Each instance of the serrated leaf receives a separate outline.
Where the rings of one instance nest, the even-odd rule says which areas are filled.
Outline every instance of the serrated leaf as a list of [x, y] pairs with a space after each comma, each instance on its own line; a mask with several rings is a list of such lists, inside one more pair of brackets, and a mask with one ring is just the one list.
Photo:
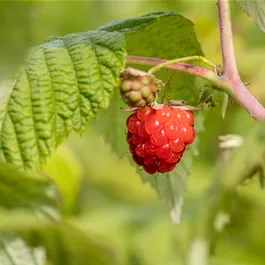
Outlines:
[[187, 151], [184, 155], [182, 160], [178, 164], [175, 169], [170, 172], [166, 173], [160, 173], [156, 175], [151, 175], [140, 169], [138, 171], [144, 183], [149, 182], [152, 186], [156, 190], [158, 195], [161, 199], [165, 199], [168, 204], [170, 208], [174, 207], [179, 198], [182, 197], [187, 187], [187, 177], [190, 172], [192, 161], [192, 152]]
[[58, 218], [58, 201], [56, 189], [55, 187], [47, 178], [29, 175], [25, 173], [21, 172], [6, 164], [0, 161], [0, 206], [10, 209], [21, 208], [25, 208], [40, 212], [47, 214], [52, 217]]
[[34, 248], [29, 247], [27, 243], [20, 237], [12, 233], [13, 234], [0, 234], [0, 264], [3, 265], [44, 265], [46, 260], [45, 254], [45, 250], [42, 247]]
[[247, 14], [251, 17], [252, 17], [255, 22], [260, 28], [261, 30], [265, 32], [265, 1], [261, 0], [235, 0]]
[[228, 105], [228, 101], [229, 97], [228, 94], [222, 91], [216, 90], [214, 90], [213, 93], [213, 101], [215, 105], [216, 106], [221, 110], [221, 114], [224, 119], [226, 111]]
[[33, 49], [25, 65], [20, 71], [11, 90], [11, 95], [7, 95], [6, 106], [0, 113], [1, 122], [0, 135], [1, 148], [6, 161], [24, 169], [33, 168], [43, 163], [52, 150], [68, 136], [71, 131], [83, 132], [89, 118], [94, 117], [100, 108], [107, 108], [114, 90], [118, 86], [120, 70], [124, 67], [125, 59], [124, 40], [123, 35], [117, 32], [92, 31], [88, 32], [68, 35], [64, 37], [57, 38]]
[[100, 111], [95, 120], [92, 121], [91, 124], [94, 125], [98, 133], [103, 136], [104, 140], [109, 144], [112, 150], [116, 153], [119, 158], [123, 157], [127, 153], [126, 136], [126, 122], [125, 122], [127, 118], [130, 113], [122, 110], [121, 106], [121, 97], [118, 90], [117, 90], [110, 105], [108, 109], [103, 111]]
[[217, 89], [211, 84], [207, 82], [200, 80], [197, 82], [201, 84], [199, 104], [201, 106], [204, 108], [213, 107], [217, 107], [220, 111], [223, 118], [225, 117], [226, 110], [228, 105], [229, 97], [227, 93]]
[[98, 28], [100, 30], [105, 30], [110, 32], [117, 31], [125, 33], [125, 34], [130, 33], [136, 32], [147, 27], [162, 18], [174, 15], [176, 14], [174, 12], [170, 12], [156, 11], [158, 12], [153, 12], [145, 14], [144, 15], [132, 18], [125, 18], [113, 21]]
[[181, 210], [183, 203], [183, 196], [187, 189], [187, 179], [190, 174], [191, 170], [192, 162], [193, 158], [193, 154], [192, 150], [185, 151], [185, 153], [181, 161], [177, 165], [175, 169], [170, 172], [166, 173], [160, 173], [156, 175], [150, 175], [141, 169], [138, 168], [138, 172], [140, 175], [144, 183], [149, 183], [156, 191], [160, 199], [163, 199], [168, 205], [171, 211], [171, 216], [173, 223], [177, 224], [180, 220]]

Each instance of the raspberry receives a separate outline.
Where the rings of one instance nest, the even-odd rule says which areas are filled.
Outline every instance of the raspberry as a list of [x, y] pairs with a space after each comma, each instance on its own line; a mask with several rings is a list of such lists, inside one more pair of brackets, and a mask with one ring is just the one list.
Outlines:
[[128, 117], [126, 123], [128, 130], [126, 140], [129, 145], [129, 149], [134, 161], [137, 165], [142, 166], [145, 171], [150, 174], [154, 174], [158, 172], [164, 173], [173, 170], [180, 160], [186, 149], [186, 145], [191, 144], [194, 140], [196, 135], [193, 127], [194, 125], [194, 116], [192, 111], [168, 106], [164, 105], [158, 110], [148, 106], [139, 109]]
[[133, 114], [129, 116], [126, 122], [126, 124], [128, 128], [129, 132], [134, 133], [132, 134], [136, 134], [138, 131], [138, 127], [140, 126], [140, 122], [137, 118], [135, 114]]
[[154, 76], [150, 75], [145, 72], [131, 68], [127, 68], [122, 71], [120, 77], [121, 80], [120, 89], [121, 94], [125, 103], [132, 107], [143, 107], [151, 103], [156, 97], [156, 93], [160, 90], [163, 85], [161, 81]]

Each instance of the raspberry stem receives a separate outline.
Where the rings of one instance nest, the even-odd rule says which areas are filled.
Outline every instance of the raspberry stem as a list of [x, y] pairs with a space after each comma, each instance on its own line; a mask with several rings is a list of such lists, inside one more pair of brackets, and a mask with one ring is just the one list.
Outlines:
[[[170, 69], [175, 71], [184, 72], [194, 75], [198, 76], [215, 84], [217, 84], [219, 79], [218, 80], [218, 75], [214, 72], [205, 68], [184, 63], [180, 62], [174, 62], [176, 63], [171, 63], [164, 66], [165, 69]], [[161, 59], [157, 58], [144, 57], [140, 56], [127, 56], [126, 58], [127, 64], [148, 65], [152, 66], [156, 66], [160, 64], [168, 62], [168, 60]]]
[[[265, 109], [262, 105], [248, 90], [240, 79], [229, 79], [226, 75], [219, 76], [214, 72], [210, 70], [205, 68], [184, 63], [180, 62], [176, 62], [171, 64], [164, 66], [165, 69], [170, 69], [175, 71], [184, 72], [193, 75], [198, 76], [214, 84], [215, 87], [227, 93], [239, 103], [243, 107], [249, 112], [252, 117], [258, 120], [265, 120]], [[155, 66], [168, 61], [166, 60], [155, 58], [143, 57], [139, 56], [127, 56], [126, 58], [127, 64], [148, 65]]]
[[195, 61], [199, 61], [209, 66], [216, 74], [221, 75], [221, 70], [213, 63], [208, 60], [204, 57], [200, 56], [190, 56], [186, 57], [175, 59], [159, 64], [155, 66], [150, 69], [149, 68], [148, 74], [152, 74], [161, 69], [166, 67], [167, 66], [171, 64], [183, 62]]
[[236, 82], [241, 82], [237, 67], [236, 62], [234, 51], [233, 39], [231, 22], [230, 13], [230, 8], [229, 4], [230, 4], [228, 0], [218, 0], [217, 5], [218, 7], [219, 21], [220, 39], [221, 43], [222, 55], [224, 71], [224, 75], [230, 80]]

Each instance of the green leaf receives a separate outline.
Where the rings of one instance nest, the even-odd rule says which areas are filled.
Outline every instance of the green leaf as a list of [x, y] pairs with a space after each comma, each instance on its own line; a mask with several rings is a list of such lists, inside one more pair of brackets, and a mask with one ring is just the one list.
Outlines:
[[225, 117], [225, 114], [227, 109], [229, 97], [227, 93], [217, 89], [211, 84], [207, 82], [200, 80], [198, 81], [201, 83], [201, 86], [199, 104], [203, 108], [213, 107], [217, 107], [220, 111], [223, 118]]
[[34, 248], [29, 247], [27, 243], [20, 237], [17, 236], [12, 233], [13, 234], [1, 234], [0, 237], [0, 264], [3, 265], [23, 265], [21, 264], [30, 265], [44, 265], [46, 259], [45, 255], [45, 251], [42, 247]]
[[18, 208], [11, 209], [7, 209], [3, 207], [0, 207], [0, 231], [22, 231], [34, 228], [39, 228], [39, 227], [44, 224], [41, 222], [46, 222], [50, 221], [50, 218], [42, 218], [40, 223], [40, 216], [34, 212], [30, 209]]
[[6, 229], [0, 233], [0, 265], [20, 265], [24, 264], [31, 265], [41, 265], [48, 261], [48, 264], [59, 265], [73, 265], [71, 264], [80, 265], [87, 264], [88, 260], [90, 264], [97, 264], [104, 265], [119, 264], [119, 262], [115, 252], [110, 246], [101, 240], [96, 238], [95, 235], [91, 236], [87, 234], [87, 232], [69, 223], [64, 222], [56, 223], [50, 223], [39, 220], [37, 224], [32, 223], [29, 226], [24, 223], [22, 229], [19, 220], [17, 220], [17, 227], [9, 227], [10, 230]]
[[146, 172], [142, 170], [138, 170], [141, 176], [144, 183], [149, 182], [152, 186], [156, 190], [158, 195], [161, 199], [165, 199], [168, 204], [170, 208], [173, 208], [176, 204], [179, 198], [182, 197], [187, 187], [187, 177], [190, 173], [193, 155], [191, 151], [186, 151], [181, 161], [174, 170], [168, 173], [160, 173], [156, 175], [150, 175], [146, 173]]
[[[62, 203], [61, 212], [65, 215], [70, 215], [76, 212], [79, 199], [78, 198], [81, 187], [83, 183], [81, 168], [81, 166], [77, 158], [73, 152], [73, 150], [66, 145], [62, 144], [52, 155], [43, 168], [44, 172], [50, 176], [56, 184], [60, 193], [61, 197], [61, 205]], [[83, 138], [82, 143], [84, 144]], [[87, 148], [86, 151], [87, 154]]]
[[116, 153], [119, 158], [122, 158], [128, 151], [126, 140], [126, 120], [129, 113], [122, 110], [121, 105], [121, 97], [118, 90], [117, 90], [109, 107], [107, 110], [100, 111], [95, 120], [94, 119], [91, 123], [96, 129], [99, 134], [103, 136], [104, 140], [110, 145], [111, 149]]
[[[153, 12], [135, 18], [123, 19], [116, 21], [99, 28], [110, 31], [119, 31], [125, 33], [126, 47], [128, 55], [133, 55], [166, 59], [172, 59], [195, 55], [199, 55], [203, 56], [203, 52], [194, 32], [193, 23], [184, 17], [173, 12]], [[186, 100], [191, 104], [196, 104], [199, 97], [199, 90], [195, 83], [195, 77], [184, 73], [176, 73], [175, 76], [170, 93], [170, 99], [182, 99]], [[158, 75], [165, 83], [169, 77], [169, 71]]]
[[193, 158], [193, 154], [191, 150], [186, 151], [181, 161], [177, 165], [175, 169], [170, 172], [166, 173], [160, 173], [154, 176], [146, 173], [145, 171], [138, 169], [138, 171], [144, 183], [149, 183], [156, 191], [160, 199], [163, 199], [168, 205], [170, 209], [172, 222], [176, 224], [180, 223], [181, 212], [183, 201], [184, 194], [187, 189], [187, 179], [190, 174], [191, 170], [192, 162]]
[[33, 168], [43, 163], [52, 150], [67, 137], [72, 130], [82, 133], [89, 118], [94, 117], [100, 108], [107, 108], [114, 90], [119, 85], [119, 74], [124, 65], [125, 59], [124, 40], [123, 35], [117, 32], [93, 31], [89, 32], [68, 35], [64, 37], [57, 38], [33, 49], [25, 65], [19, 72], [9, 95], [6, 93], [6, 104], [4, 110], [1, 105], [0, 120], [0, 136], [1, 148], [6, 161], [24, 169]]
[[43, 226], [39, 229], [30, 231], [29, 233], [24, 235], [28, 242], [30, 242], [32, 246], [44, 246], [47, 254], [48, 260], [54, 265], [83, 265], [88, 263], [91, 264], [97, 264], [104, 265], [119, 264], [117, 258], [113, 249], [101, 240], [88, 235], [86, 232], [66, 222], [61, 223], [48, 226]]
[[261, 0], [250, 0], [252, 1], [246, 0], [236, 0], [236, 1], [247, 14], [251, 17], [252, 17], [256, 24], [259, 26], [261, 30], [265, 32], [265, 2]]
[[222, 91], [216, 90], [216, 88], [213, 92], [213, 101], [217, 107], [221, 110], [221, 114], [224, 119], [225, 115], [228, 104], [229, 97], [228, 94]]
[[45, 177], [31, 176], [19, 171], [8, 165], [0, 161], [0, 206], [10, 209], [21, 208], [31, 209], [35, 211], [42, 212], [58, 219], [58, 214], [57, 210], [58, 206], [58, 201], [56, 189], [54, 185]]
[[153, 12], [145, 14], [144, 15], [133, 18], [125, 18], [113, 21], [100, 27], [99, 30], [105, 30], [111, 32], [116, 31], [121, 32], [126, 34], [136, 32], [147, 27], [162, 18], [170, 16], [174, 16], [177, 15], [173, 12], [169, 12], [157, 11], [158, 12]]

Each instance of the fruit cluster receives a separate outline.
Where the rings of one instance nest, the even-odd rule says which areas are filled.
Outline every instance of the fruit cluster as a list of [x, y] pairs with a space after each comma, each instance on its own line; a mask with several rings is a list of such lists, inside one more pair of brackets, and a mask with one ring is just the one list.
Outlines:
[[128, 129], [127, 136], [127, 142], [129, 145], [129, 149], [135, 163], [142, 167], [147, 173], [152, 174], [159, 172], [163, 173], [168, 172], [174, 169], [176, 165], [181, 159], [187, 145], [191, 144], [195, 138], [195, 131], [193, 127], [194, 123], [194, 116], [192, 111], [174, 107], [165, 106], [160, 109], [153, 109], [152, 107], [148, 106], [140, 108], [128, 117], [126, 123]]

